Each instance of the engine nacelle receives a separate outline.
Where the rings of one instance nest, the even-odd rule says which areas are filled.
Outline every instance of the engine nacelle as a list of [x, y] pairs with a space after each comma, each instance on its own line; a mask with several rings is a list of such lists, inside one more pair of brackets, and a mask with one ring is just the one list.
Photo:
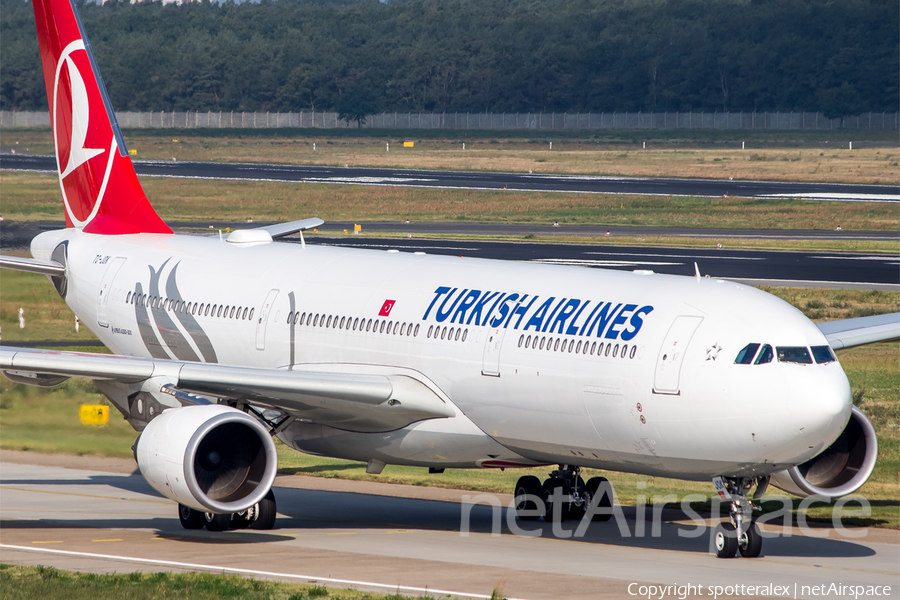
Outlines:
[[152, 487], [168, 498], [200, 511], [216, 513], [241, 512], [259, 502], [269, 491], [274, 481], [277, 469], [277, 456], [274, 442], [265, 427], [254, 418], [236, 409], [220, 405], [204, 405], [167, 409], [150, 421], [138, 439], [135, 454], [141, 473]]
[[772, 475], [771, 484], [783, 490], [802, 497], [817, 495], [832, 499], [853, 493], [864, 484], [874, 469], [878, 450], [877, 438], [874, 428], [862, 411], [854, 406], [848, 424], [835, 442], [821, 453], [808, 461]]

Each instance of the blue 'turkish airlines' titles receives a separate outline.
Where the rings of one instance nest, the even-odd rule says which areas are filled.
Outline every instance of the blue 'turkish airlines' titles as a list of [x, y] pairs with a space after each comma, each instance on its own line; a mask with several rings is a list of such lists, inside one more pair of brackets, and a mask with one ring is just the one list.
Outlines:
[[646, 305], [638, 308], [639, 304], [596, 301], [552, 296], [542, 299], [537, 295], [453, 288], [442, 285], [435, 290], [434, 297], [422, 318], [425, 322], [431, 314], [436, 322], [466, 325], [487, 325], [494, 327], [520, 329], [524, 332], [561, 334], [584, 336], [594, 335], [599, 338], [629, 340], [633, 339], [641, 329], [644, 317], [654, 310], [652, 306]]

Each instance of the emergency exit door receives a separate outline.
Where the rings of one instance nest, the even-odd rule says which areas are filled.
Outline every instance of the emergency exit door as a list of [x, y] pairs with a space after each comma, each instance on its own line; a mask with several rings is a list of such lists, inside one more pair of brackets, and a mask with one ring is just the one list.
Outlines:
[[654, 380], [653, 392], [659, 394], [667, 394], [676, 395], [680, 394], [680, 374], [685, 354], [692, 337], [703, 318], [698, 316], [679, 316], [672, 324], [666, 336], [658, 356]]

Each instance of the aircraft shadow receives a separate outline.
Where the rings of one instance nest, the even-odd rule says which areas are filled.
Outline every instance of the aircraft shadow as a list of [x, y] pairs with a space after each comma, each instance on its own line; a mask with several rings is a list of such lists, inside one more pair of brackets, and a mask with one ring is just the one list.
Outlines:
[[[354, 529], [404, 528], [464, 533], [483, 534], [518, 535], [509, 527], [507, 509], [478, 504], [471, 507], [453, 502], [399, 498], [356, 493], [276, 488], [279, 511], [291, 519], [280, 518], [276, 526], [303, 529], [337, 528]], [[581, 536], [576, 535], [580, 521], [566, 521], [556, 528], [542, 520], [529, 521], [513, 520], [517, 527], [534, 537], [627, 547], [672, 550], [684, 552], [707, 553], [712, 551], [712, 528], [704, 527], [699, 533], [696, 524], [670, 522], [667, 518], [680, 518], [678, 511], [665, 512], [654, 528], [651, 509], [646, 509], [642, 530], [635, 507], [621, 507], [620, 517], [606, 522], [590, 522]], [[763, 544], [764, 555], [787, 557], [863, 557], [875, 555], [874, 550], [853, 540], [836, 538], [837, 532], [829, 531], [830, 538], [811, 537], [803, 535], [785, 535], [766, 532]]]
[[[641, 520], [635, 507], [623, 506], [613, 518], [606, 522], [590, 522], [579, 531], [580, 521], [569, 520], [555, 526], [542, 520], [524, 521], [509, 517], [507, 507], [431, 500], [413, 499], [349, 492], [342, 492], [275, 487], [279, 515], [274, 530], [361, 529], [402, 528], [470, 534], [525, 535], [547, 539], [563, 539], [583, 543], [700, 553], [712, 552], [712, 529], [684, 521], [681, 511], [664, 510], [655, 524], [652, 510], [648, 508]], [[29, 528], [75, 528], [108, 529], [113, 522], [117, 528], [154, 528], [160, 537], [192, 543], [270, 543], [293, 538], [284, 535], [238, 530], [225, 533], [211, 533], [204, 530], [189, 531], [181, 528], [173, 505], [171, 518], [131, 516], [121, 519], [44, 518], [33, 520], [4, 520], [0, 525], [2, 529]], [[764, 533], [763, 555], [787, 557], [863, 557], [875, 555], [875, 551], [856, 540], [836, 538], [838, 531], [827, 530], [829, 537]], [[92, 475], [82, 479], [41, 480], [27, 479], [3, 480], [3, 486], [49, 485], [58, 486], [105, 486], [158, 498], [162, 498], [139, 475]]]

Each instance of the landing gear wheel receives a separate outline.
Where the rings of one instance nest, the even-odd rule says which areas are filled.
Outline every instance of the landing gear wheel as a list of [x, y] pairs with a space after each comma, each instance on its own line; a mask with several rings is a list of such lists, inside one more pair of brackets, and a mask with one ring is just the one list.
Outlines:
[[611, 485], [607, 479], [603, 477], [596, 477], [589, 479], [585, 487], [585, 492], [588, 496], [585, 506], [590, 506], [592, 502], [598, 502], [593, 508], [592, 521], [597, 522], [604, 522], [609, 520], [612, 516], [611, 511], [604, 511], [600, 514], [596, 514], [598, 509], [612, 509], [612, 489]]
[[273, 491], [269, 490], [267, 494], [256, 506], [257, 514], [256, 519], [249, 524], [251, 528], [257, 530], [269, 530], [273, 528], [276, 520], [276, 503]]
[[738, 549], [738, 543], [736, 530], [733, 524], [729, 523], [720, 523], [715, 530], [715, 539], [716, 556], [719, 558], [734, 558]]
[[759, 557], [761, 553], [762, 539], [760, 531], [758, 526], [755, 522], [751, 522], [745, 533], [745, 538], [738, 546], [741, 555], [746, 558], [754, 558]]
[[204, 528], [205, 520], [204, 513], [193, 509], [182, 504], [178, 504], [179, 521], [184, 529], [193, 530]]
[[544, 481], [542, 488], [542, 497], [544, 501], [544, 520], [548, 522], [558, 519], [558, 522], [564, 521], [568, 518], [571, 504], [567, 500], [563, 499], [558, 509], [554, 509], [553, 500], [554, 495], [565, 497], [569, 492], [561, 479], [555, 478], [550, 478]]
[[216, 532], [226, 531], [230, 526], [232, 518], [232, 513], [227, 513], [217, 514], [206, 512], [208, 513], [204, 513], [205, 524], [207, 531]]
[[517, 517], [522, 520], [536, 520], [541, 516], [537, 509], [537, 504], [534, 499], [526, 498], [529, 496], [533, 498], [542, 498], [542, 488], [540, 480], [536, 476], [529, 475], [520, 477], [515, 486], [515, 506]]

